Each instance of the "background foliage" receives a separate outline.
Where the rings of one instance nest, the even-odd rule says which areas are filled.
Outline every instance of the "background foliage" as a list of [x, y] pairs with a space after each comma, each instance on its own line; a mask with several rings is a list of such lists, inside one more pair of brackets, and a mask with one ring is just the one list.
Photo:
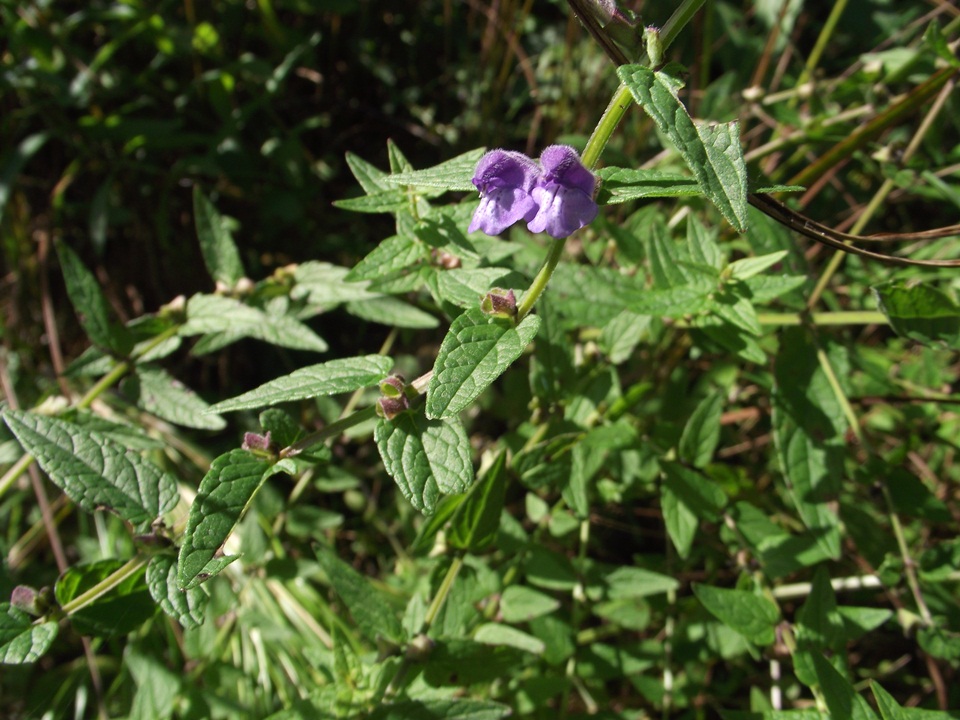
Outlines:
[[[516, 717], [777, 716], [898, 717], [960, 707], [955, 387], [959, 321], [954, 271], [897, 269], [809, 246], [752, 209], [742, 235], [700, 194], [687, 198], [690, 173], [667, 130], [633, 107], [605, 148], [601, 219], [571, 239], [536, 311], [517, 326], [489, 321], [474, 308], [490, 286], [528, 289], [547, 244], [517, 228], [500, 240], [464, 233], [476, 201], [468, 183], [481, 146], [538, 151], [554, 141], [582, 147], [619, 82], [643, 73], [616, 71], [561, 2], [161, 1], [1, 2], [0, 233], [3, 250], [0, 453], [4, 615], [0, 615], [0, 704], [8, 717], [500, 717], [509, 709]], [[956, 8], [947, 2], [726, 2], [708, 1], [668, 54], [686, 67], [682, 99], [693, 118], [739, 122], [750, 184], [804, 184], [792, 204], [829, 225], [858, 231], [917, 231], [954, 222], [957, 203]], [[478, 326], [492, 349], [514, 348], [485, 369], [493, 387], [460, 401], [434, 387], [420, 406], [437, 354]], [[375, 418], [378, 382], [395, 369], [412, 380], [411, 409], [390, 423]], [[905, 248], [915, 258], [958, 258], [955, 238]], [[642, 23], [663, 25], [673, 6], [649, 1]], [[470, 153], [433, 175], [411, 174]], [[644, 170], [643, 183], [612, 169]]]

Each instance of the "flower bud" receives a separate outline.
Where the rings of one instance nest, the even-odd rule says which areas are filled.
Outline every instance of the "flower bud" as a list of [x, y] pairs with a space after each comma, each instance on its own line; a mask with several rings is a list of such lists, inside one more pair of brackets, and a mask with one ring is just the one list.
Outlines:
[[644, 29], [643, 36], [646, 46], [647, 53], [652, 67], [657, 68], [663, 64], [663, 56], [664, 50], [660, 35], [660, 29], [654, 26], [649, 26]]
[[383, 396], [390, 398], [397, 398], [403, 396], [405, 393], [406, 384], [403, 376], [398, 374], [392, 374], [379, 383], [379, 389]]
[[481, 303], [481, 309], [484, 313], [495, 317], [512, 318], [516, 317], [517, 313], [517, 304], [515, 295], [513, 289], [507, 290], [499, 288], [492, 288], [483, 299]]
[[270, 452], [272, 443], [269, 430], [263, 436], [256, 433], [250, 432], [245, 433], [242, 445], [242, 450], [255, 451], [261, 451]]
[[398, 397], [389, 397], [385, 396], [378, 399], [376, 405], [376, 412], [378, 416], [386, 420], [391, 421], [399, 414], [409, 409], [409, 403], [406, 396], [402, 394]]
[[19, 585], [14, 588], [11, 594], [10, 603], [15, 608], [34, 616], [38, 616], [43, 614], [39, 607], [39, 594], [34, 588], [24, 585]]

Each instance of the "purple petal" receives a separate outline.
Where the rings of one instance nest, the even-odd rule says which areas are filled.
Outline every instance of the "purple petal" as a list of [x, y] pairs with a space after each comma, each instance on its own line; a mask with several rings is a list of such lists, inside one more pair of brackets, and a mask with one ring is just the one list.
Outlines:
[[553, 145], [544, 149], [539, 159], [544, 169], [543, 185], [552, 181], [568, 188], [574, 188], [592, 197], [596, 183], [595, 176], [583, 166], [577, 153], [572, 147], [563, 145]]
[[535, 233], [544, 232], [555, 238], [564, 238], [593, 221], [598, 213], [598, 207], [590, 196], [576, 188], [568, 189], [556, 183], [552, 183], [547, 186], [534, 188], [533, 197], [540, 207], [535, 217], [527, 223], [528, 230]]
[[481, 194], [487, 194], [493, 189], [498, 187], [521, 188], [529, 192], [540, 177], [540, 168], [535, 162], [522, 153], [497, 149], [485, 154], [478, 163], [472, 183], [477, 187]]
[[537, 203], [526, 191], [520, 188], [501, 187], [489, 191], [482, 199], [474, 214], [473, 219], [467, 231], [472, 233], [478, 229], [489, 235], [497, 235], [516, 222], [533, 218], [538, 209]]

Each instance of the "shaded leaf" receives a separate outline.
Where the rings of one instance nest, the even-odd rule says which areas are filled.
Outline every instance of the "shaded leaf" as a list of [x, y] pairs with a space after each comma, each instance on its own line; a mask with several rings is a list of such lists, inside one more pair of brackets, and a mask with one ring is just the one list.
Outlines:
[[[145, 579], [145, 568], [140, 566], [127, 574], [107, 592], [69, 615], [70, 620], [75, 629], [82, 634], [109, 637], [124, 635], [138, 628], [156, 613], [156, 605], [150, 595]], [[72, 601], [124, 568], [128, 564], [118, 559], [109, 559], [96, 562], [72, 566], [59, 578], [55, 586], [55, 595], [58, 603], [63, 606]]]
[[464, 501], [458, 507], [452, 519], [447, 538], [448, 545], [455, 549], [471, 553], [483, 552], [492, 546], [496, 538], [504, 505], [506, 486], [506, 454], [501, 452], [482, 478], [472, 486]]
[[775, 639], [774, 629], [780, 617], [779, 609], [773, 601], [744, 590], [720, 588], [694, 582], [692, 587], [697, 598], [706, 609], [726, 625], [757, 645], [771, 645]]
[[324, 570], [331, 584], [356, 622], [358, 628], [370, 641], [375, 642], [381, 639], [400, 645], [405, 641], [405, 635], [399, 620], [386, 600], [375, 590], [367, 579], [337, 557], [328, 548], [318, 547], [316, 553], [319, 563]]
[[872, 289], [881, 310], [887, 317], [891, 326], [897, 334], [930, 346], [945, 346], [955, 349], [960, 348], [960, 308], [950, 297], [931, 285], [897, 280], [876, 286]]
[[194, 215], [196, 230], [203, 259], [208, 271], [213, 279], [232, 287], [244, 276], [244, 270], [237, 247], [232, 238], [229, 230], [216, 208], [202, 192], [197, 184], [193, 187]]
[[196, 587], [182, 591], [177, 584], [177, 560], [169, 555], [158, 555], [151, 559], [146, 572], [146, 580], [151, 596], [166, 614], [178, 622], [185, 628], [195, 628], [203, 623], [205, 609], [210, 597], [203, 589]]
[[186, 427], [210, 430], [219, 430], [226, 427], [226, 421], [218, 415], [210, 412], [210, 406], [195, 393], [160, 368], [138, 365], [136, 369], [135, 381], [125, 385], [125, 390], [133, 390], [137, 406], [167, 421]]

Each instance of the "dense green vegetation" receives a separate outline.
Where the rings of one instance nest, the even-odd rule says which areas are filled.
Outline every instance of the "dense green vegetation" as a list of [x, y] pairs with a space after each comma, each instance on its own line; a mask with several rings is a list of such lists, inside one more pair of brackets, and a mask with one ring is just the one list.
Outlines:
[[[64, 2], [0, 0], [0, 318], [0, 550], [0, 715], [12, 718], [645, 718], [949, 717], [960, 704], [960, 639], [956, 382], [960, 329], [957, 270], [957, 218], [960, 145], [956, 84], [960, 11], [949, 2], [648, 0], [636, 25], [611, 2], [278, 0]], [[467, 231], [479, 203], [473, 180], [485, 148], [505, 147], [533, 157], [552, 144], [572, 145], [599, 178], [596, 221], [557, 240], [516, 224], [497, 237]], [[887, 233], [858, 243], [870, 251], [927, 265], [908, 266], [836, 251], [809, 235]], [[551, 184], [546, 161], [530, 165], [539, 212], [562, 212], [568, 186]]]

